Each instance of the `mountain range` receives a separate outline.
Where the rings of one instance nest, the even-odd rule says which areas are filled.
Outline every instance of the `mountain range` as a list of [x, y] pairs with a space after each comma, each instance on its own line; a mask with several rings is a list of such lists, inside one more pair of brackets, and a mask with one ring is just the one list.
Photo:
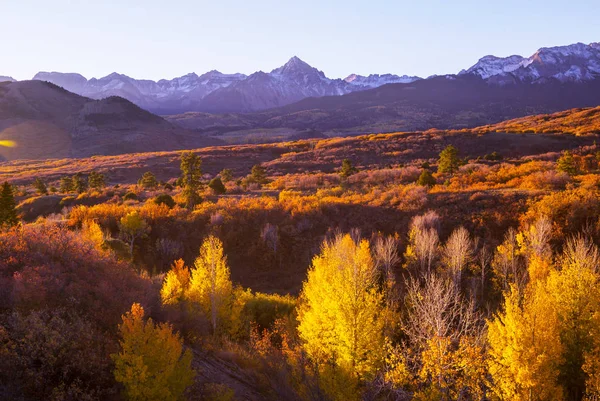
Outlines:
[[[186, 112], [231, 113], [247, 113], [285, 106], [310, 97], [338, 96], [380, 87], [387, 84], [409, 84], [422, 79], [415, 76], [401, 76], [390, 74], [364, 76], [352, 74], [344, 79], [333, 79], [326, 77], [324, 73], [296, 57], [292, 57], [286, 64], [269, 72], [259, 71], [247, 76], [243, 74], [225, 74], [214, 70], [201, 75], [193, 73], [169, 80], [164, 79], [157, 81], [135, 79], [122, 74], [113, 73], [105, 77], [88, 79], [76, 73], [42, 72], [35, 75], [33, 79], [51, 82], [79, 95], [95, 99], [100, 99], [112, 96], [119, 96], [129, 100], [143, 108], [157, 114], [178, 114]], [[552, 79], [561, 82], [581, 82], [593, 80], [600, 76], [600, 43], [577, 43], [572, 45], [542, 48], [529, 57], [514, 55], [507, 57], [485, 56], [474, 65], [450, 77], [470, 75], [477, 76], [490, 84], [503, 85], [519, 83], [542, 83]], [[8, 77], [0, 77], [0, 80], [12, 80]]]
[[[554, 113], [566, 109], [600, 106], [600, 43], [578, 44], [540, 49], [530, 57], [512, 56], [501, 58], [486, 55], [473, 66], [455, 75], [432, 76], [425, 79], [392, 75], [349, 76], [345, 79], [330, 79], [322, 72], [296, 57], [268, 73], [259, 72], [246, 76], [242, 74], [224, 74], [214, 71], [201, 75], [191, 74], [171, 80], [138, 80], [119, 74], [89, 80], [78, 74], [38, 73], [33, 81], [15, 81], [7, 77], [0, 79], [0, 108], [0, 140], [13, 140], [19, 145], [14, 148], [0, 148], [0, 159], [81, 157], [98, 154], [112, 155], [125, 153], [182, 149], [227, 143], [267, 142], [308, 138], [338, 136], [377, 132], [420, 131], [431, 129], [468, 129], [534, 114]], [[170, 110], [177, 114], [158, 116], [147, 110]]]
[[157, 81], [135, 79], [122, 74], [114, 73], [99, 79], [88, 79], [78, 73], [38, 72], [32, 80], [48, 81], [79, 95], [95, 99], [100, 99], [112, 96], [119, 96], [127, 99], [141, 107], [157, 114], [170, 114], [191, 111], [220, 112], [248, 112], [283, 106], [308, 97], [319, 97], [333, 95], [340, 95], [373, 88], [390, 83], [403, 83], [412, 82], [420, 78], [388, 74], [380, 75], [374, 74], [367, 77], [353, 74], [344, 80], [327, 78], [325, 74], [296, 57], [292, 57], [286, 64], [267, 73], [260, 71], [247, 76], [239, 73], [227, 74], [214, 70], [199, 76], [193, 73], [169, 80], [164, 79]]

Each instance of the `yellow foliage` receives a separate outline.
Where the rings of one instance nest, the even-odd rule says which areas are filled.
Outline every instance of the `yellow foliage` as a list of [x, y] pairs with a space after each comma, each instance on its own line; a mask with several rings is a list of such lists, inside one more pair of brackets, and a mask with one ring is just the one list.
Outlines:
[[461, 395], [470, 394], [470, 399], [483, 399], [486, 382], [487, 370], [485, 356], [482, 348], [473, 338], [462, 337], [458, 345], [453, 344], [450, 338], [435, 336], [428, 341], [427, 347], [422, 353], [422, 367], [419, 373], [422, 382], [427, 383], [434, 387], [435, 391], [430, 389], [425, 393], [432, 394], [445, 394], [445, 399], [460, 399]]
[[[578, 241], [583, 241], [583, 237], [567, 243], [567, 251], [562, 264], [562, 269], [553, 271], [548, 278], [547, 285], [549, 293], [553, 295], [554, 300], [552, 304], [559, 317], [559, 326], [563, 347], [563, 356], [564, 362], [561, 367], [562, 383], [569, 394], [581, 394], [585, 392], [585, 375], [583, 366], [584, 358], [589, 367], [600, 364], [593, 355], [594, 351], [586, 356], [585, 354], [594, 349], [597, 337], [600, 332], [597, 325], [598, 321], [594, 316], [600, 312], [600, 290], [598, 276], [593, 269], [597, 267], [586, 263], [584, 255], [571, 254], [568, 249], [574, 249], [572, 245]], [[599, 374], [596, 368], [590, 368], [589, 372], [591, 389], [587, 393], [594, 393], [593, 377]]]
[[558, 315], [552, 304], [552, 296], [545, 289], [543, 283], [533, 283], [532, 288], [528, 288], [522, 299], [519, 293], [514, 286], [505, 294], [504, 309], [494, 320], [488, 322], [489, 361], [488, 365], [493, 381], [491, 389], [501, 399], [519, 401], [542, 400], [563, 400], [562, 388], [558, 384], [559, 367], [562, 361], [563, 350], [560, 338]]
[[371, 378], [383, 359], [385, 310], [383, 296], [376, 288], [377, 272], [371, 256], [369, 243], [364, 240], [356, 244], [348, 234], [322, 246], [322, 253], [314, 258], [301, 294], [302, 303], [299, 308], [299, 334], [304, 343], [304, 348], [313, 359], [319, 362], [334, 360], [337, 365], [360, 378]]
[[233, 287], [230, 277], [230, 272], [223, 251], [223, 244], [219, 239], [211, 235], [205, 239], [200, 249], [200, 255], [195, 261], [191, 274], [190, 285], [187, 294], [188, 299], [193, 303], [200, 306], [201, 309], [210, 320], [212, 324], [213, 332], [217, 331], [218, 323], [227, 320], [230, 315], [229, 311], [231, 306]]
[[82, 228], [82, 232], [83, 236], [91, 241], [98, 250], [102, 249], [102, 245], [104, 244], [104, 235], [99, 225], [94, 221], [84, 221]]
[[179, 303], [184, 300], [190, 281], [190, 272], [188, 267], [184, 266], [184, 261], [180, 259], [173, 263], [171, 270], [167, 273], [160, 292], [163, 305], [174, 305]]
[[119, 328], [121, 337], [120, 346], [120, 352], [112, 355], [115, 365], [115, 379], [124, 386], [126, 399], [133, 401], [171, 401], [181, 400], [185, 391], [193, 382], [194, 372], [191, 368], [192, 355], [189, 350], [184, 352], [182, 341], [178, 335], [173, 333], [170, 325], [166, 324], [155, 325], [150, 318], [144, 322], [144, 310], [139, 304], [135, 303], [129, 312], [122, 316], [123, 321]]

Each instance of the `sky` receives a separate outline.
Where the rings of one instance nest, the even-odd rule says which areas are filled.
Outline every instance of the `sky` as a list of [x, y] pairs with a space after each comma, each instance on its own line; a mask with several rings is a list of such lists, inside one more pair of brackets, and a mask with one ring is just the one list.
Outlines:
[[541, 47], [600, 41], [600, 0], [545, 1], [537, 0], [472, 1], [392, 0], [303, 0], [299, 1], [281, 0], [118, 0], [0, 0], [0, 75], [9, 75], [16, 79], [30, 79], [38, 71], [78, 72], [87, 78], [101, 77], [116, 71], [140, 79], [167, 79], [193, 72], [200, 74], [215, 69], [225, 73], [267, 71], [282, 65], [294, 54], [334, 79], [352, 74], [388, 73], [427, 76], [434, 74], [455, 73], [476, 63], [479, 58], [489, 54], [504, 56], [515, 54], [529, 56]]

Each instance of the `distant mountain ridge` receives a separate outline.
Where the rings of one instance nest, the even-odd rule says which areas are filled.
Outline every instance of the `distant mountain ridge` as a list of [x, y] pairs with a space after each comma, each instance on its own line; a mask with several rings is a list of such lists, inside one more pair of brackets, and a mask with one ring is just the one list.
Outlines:
[[[95, 99], [118, 96], [128, 99], [139, 106], [154, 113], [163, 115], [190, 112], [228, 113], [233, 112], [247, 113], [285, 106], [310, 97], [341, 96], [360, 91], [375, 89], [388, 84], [409, 84], [422, 79], [415, 76], [384, 74], [373, 74], [366, 76], [352, 74], [344, 79], [330, 79], [323, 72], [294, 56], [286, 64], [269, 72], [259, 71], [249, 75], [239, 73], [226, 74], [213, 70], [201, 75], [192, 73], [169, 80], [165, 79], [157, 81], [135, 79], [122, 74], [113, 73], [105, 77], [88, 79], [77, 73], [39, 72], [33, 79], [51, 82], [77, 94]], [[543, 83], [553, 79], [562, 82], [585, 82], [600, 77], [600, 42], [588, 44], [579, 43], [563, 46], [541, 48], [529, 57], [514, 55], [506, 57], [484, 56], [474, 65], [460, 72], [455, 76], [476, 75], [490, 84]]]
[[493, 56], [486, 56], [482, 58], [473, 66], [466, 70], [461, 71], [458, 75], [469, 74], [477, 75], [484, 79], [497, 84], [506, 84], [518, 82], [543, 83], [550, 79], [554, 79], [563, 82], [580, 82], [593, 80], [600, 77], [600, 43], [592, 43], [588, 45], [580, 43], [570, 45], [545, 48], [541, 48], [528, 58], [517, 55], [502, 58]]
[[294, 56], [286, 64], [267, 73], [260, 71], [248, 76], [240, 73], [226, 74], [213, 70], [199, 76], [193, 73], [169, 80], [165, 79], [157, 81], [135, 79], [122, 74], [113, 73], [105, 77], [88, 79], [77, 73], [39, 72], [32, 79], [51, 82], [74, 93], [95, 99], [118, 96], [128, 99], [139, 106], [157, 114], [172, 114], [190, 111], [217, 112], [248, 112], [283, 106], [310, 97], [342, 95], [356, 91], [371, 89], [385, 84], [412, 82], [420, 78], [388, 74], [380, 75], [374, 74], [367, 77], [353, 74], [343, 80], [327, 78], [323, 72]]

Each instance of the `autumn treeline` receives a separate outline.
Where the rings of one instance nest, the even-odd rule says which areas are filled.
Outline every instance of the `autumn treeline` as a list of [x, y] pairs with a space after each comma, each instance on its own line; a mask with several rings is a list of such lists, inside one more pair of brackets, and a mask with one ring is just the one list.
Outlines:
[[[166, 275], [160, 292], [163, 307], [179, 316], [181, 327], [189, 327], [201, 316], [209, 328], [206, 334], [244, 343], [274, 371], [283, 369], [284, 377], [276, 386], [289, 386], [297, 399], [496, 400], [569, 400], [594, 399], [600, 390], [600, 293], [598, 289], [598, 266], [600, 254], [595, 244], [582, 234], [568, 239], [560, 252], [553, 252], [550, 245], [552, 222], [543, 216], [522, 231], [508, 230], [502, 243], [493, 251], [475, 239], [462, 227], [456, 228], [444, 243], [438, 236], [440, 217], [433, 211], [413, 219], [405, 252], [400, 256], [398, 237], [377, 235], [370, 240], [362, 238], [359, 231], [335, 235], [324, 242], [321, 251], [313, 260], [295, 307], [284, 312], [275, 310], [267, 324], [244, 321], [245, 304], [253, 298], [252, 294], [232, 284], [221, 242], [213, 235], [206, 239], [193, 266], [187, 267], [179, 260]], [[126, 379], [117, 363], [117, 378], [127, 387], [140, 385], [140, 379]], [[124, 351], [146, 358], [122, 343]], [[492, 294], [499, 294], [497, 303]]]
[[185, 152], [178, 182], [157, 190], [157, 178], [147, 171], [134, 187], [102, 189], [116, 192], [97, 205], [76, 204], [27, 224], [18, 217], [24, 203], [16, 207], [14, 185], [3, 184], [0, 200], [0, 399], [17, 400], [409, 400], [566, 400], [595, 400], [600, 394], [600, 297], [598, 289], [600, 193], [596, 166], [567, 151], [556, 162], [542, 161], [489, 164], [464, 160], [449, 146], [440, 158], [437, 173], [427, 164], [359, 172], [350, 159], [344, 161], [339, 173], [279, 177], [268, 184], [264, 168], [256, 166], [245, 180], [261, 189], [243, 195], [225, 196], [234, 189], [230, 172], [223, 170], [208, 192], [199, 157]]

